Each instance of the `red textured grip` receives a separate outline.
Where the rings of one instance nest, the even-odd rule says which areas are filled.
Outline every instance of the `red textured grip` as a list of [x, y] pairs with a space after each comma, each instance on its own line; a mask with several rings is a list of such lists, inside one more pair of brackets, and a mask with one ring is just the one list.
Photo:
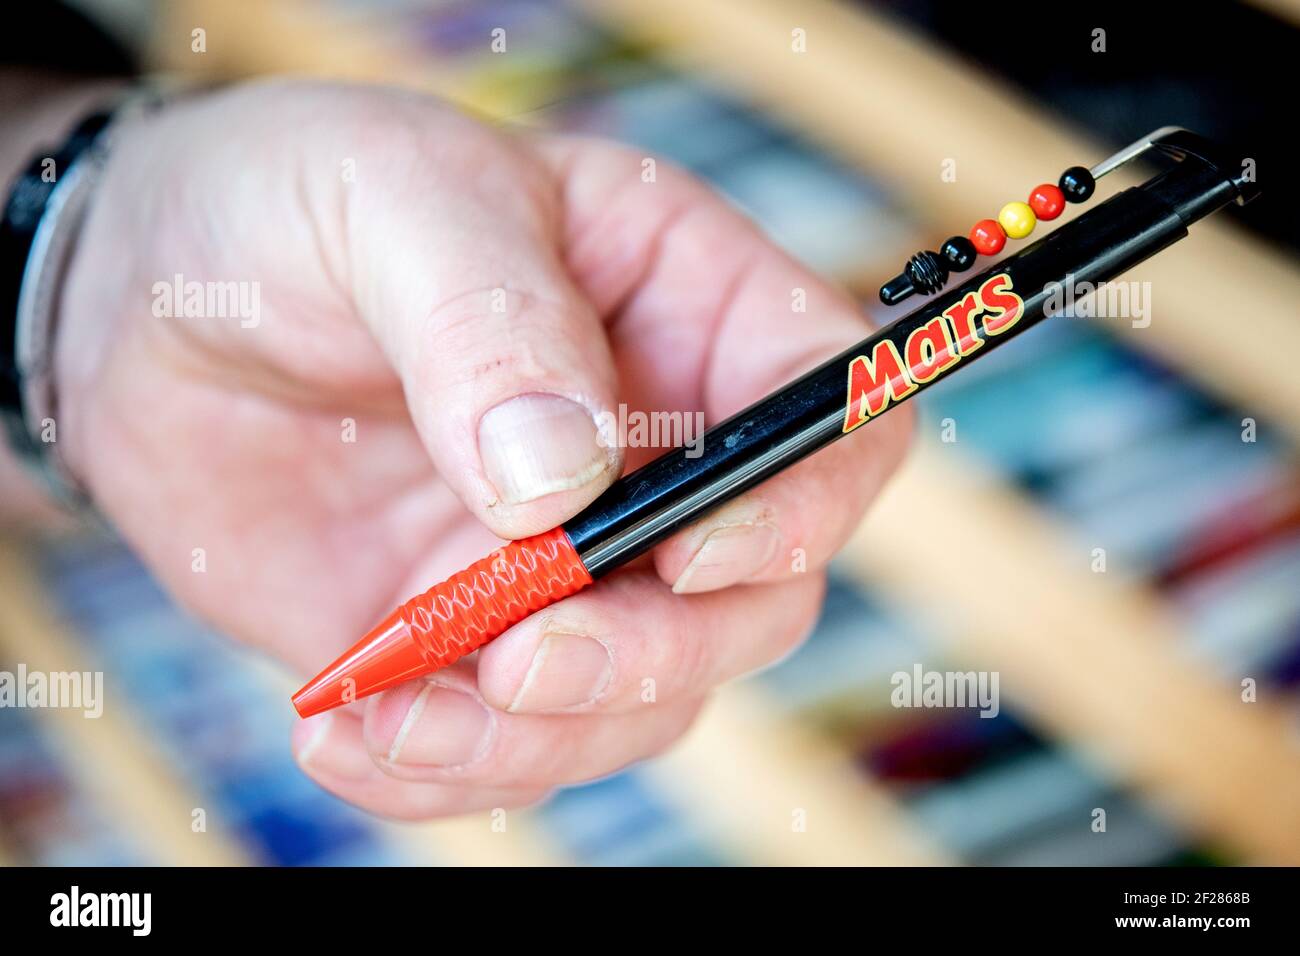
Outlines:
[[300, 715], [307, 717], [378, 692], [449, 665], [483, 645], [534, 612], [592, 584], [592, 578], [561, 527], [530, 538], [510, 543], [398, 608], [294, 695], [293, 702]]
[[406, 624], [430, 671], [447, 666], [492, 640], [534, 612], [591, 585], [592, 579], [562, 527], [508, 544], [401, 606], [396, 613]]

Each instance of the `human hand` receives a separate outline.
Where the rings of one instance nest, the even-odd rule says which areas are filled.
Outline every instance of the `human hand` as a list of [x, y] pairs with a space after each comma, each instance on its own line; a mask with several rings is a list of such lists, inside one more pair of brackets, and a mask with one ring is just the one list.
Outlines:
[[[594, 423], [601, 412], [701, 411], [711, 425], [867, 335], [854, 303], [776, 249], [748, 221], [685, 174], [659, 161], [654, 182], [642, 181], [642, 154], [610, 143], [492, 129], [420, 95], [363, 87], [270, 82], [207, 95], [123, 126], [67, 277], [57, 346], [61, 449], [101, 509], [179, 601], [234, 637], [265, 649], [307, 676], [351, 644], [395, 605], [509, 540], [561, 525], [616, 478], [664, 449], [607, 447]], [[594, 778], [663, 749], [686, 729], [712, 687], [783, 656], [810, 630], [821, 600], [824, 568], [902, 456], [911, 415], [905, 407], [759, 486], [592, 588], [533, 616], [453, 668], [296, 725], [292, 746], [305, 771], [335, 794], [380, 814], [410, 819], [530, 803], [557, 785]], [[189, 315], [170, 292], [180, 278], [226, 294], [226, 315]], [[796, 289], [806, 295], [806, 313], [791, 309]]]

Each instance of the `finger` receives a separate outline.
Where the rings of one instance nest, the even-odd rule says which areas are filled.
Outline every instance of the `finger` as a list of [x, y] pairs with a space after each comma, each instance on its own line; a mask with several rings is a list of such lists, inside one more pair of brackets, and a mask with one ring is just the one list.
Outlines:
[[824, 589], [824, 574], [808, 574], [795, 581], [688, 596], [675, 595], [649, 570], [612, 575], [600, 584], [520, 623], [480, 652], [477, 683], [485, 700], [498, 709], [516, 713], [645, 713], [647, 703], [696, 699], [721, 683], [770, 663], [796, 647], [812, 628]]
[[851, 438], [823, 450], [778, 475], [670, 538], [654, 551], [654, 563], [661, 578], [678, 594], [707, 592], [739, 583], [778, 582], [823, 569], [851, 536], [901, 460], [911, 431], [907, 416], [900, 415], [891, 423], [880, 419], [865, 426], [879, 429], [874, 441]]
[[565, 715], [543, 716], [502, 713], [487, 706], [470, 676], [452, 669], [428, 680], [410, 682], [370, 699], [364, 713], [365, 746], [378, 766], [398, 779], [507, 788], [546, 787], [595, 779], [663, 750], [685, 730], [699, 709], [700, 701], [647, 705], [641, 713], [626, 715]]
[[[611, 315], [613, 339], [635, 355], [635, 369], [622, 372], [625, 385], [636, 389], [639, 406], [666, 411], [701, 409], [711, 425], [758, 400], [869, 334], [870, 325], [852, 300], [780, 251], [741, 215], [688, 176], [660, 162], [653, 185], [640, 181], [642, 156], [627, 149], [567, 138], [541, 137], [535, 148], [561, 171], [566, 183], [566, 243], [570, 272], [596, 306]], [[870, 423], [847, 440], [790, 469], [673, 538], [656, 552], [656, 566], [664, 580], [682, 592], [707, 591], [743, 581], [774, 581], [823, 566], [856, 526], [868, 505], [902, 457], [910, 429], [910, 407]]]
[[621, 452], [602, 437], [599, 423], [612, 418], [616, 375], [600, 318], [571, 280], [557, 252], [561, 211], [552, 174], [508, 137], [419, 98], [398, 98], [384, 108], [399, 114], [385, 125], [385, 176], [357, 178], [346, 206], [354, 232], [349, 271], [359, 308], [399, 372], [412, 418], [441, 476], [479, 519], [501, 537], [517, 538], [554, 527], [589, 503], [621, 470]]
[[398, 780], [380, 770], [365, 749], [362, 719], [347, 711], [335, 711], [298, 722], [292, 730], [292, 747], [295, 758], [303, 771], [321, 786], [340, 798], [375, 814], [396, 819], [415, 820], [466, 813], [484, 809], [514, 809], [530, 805], [544, 799], [548, 792], [546, 788], [503, 788]]

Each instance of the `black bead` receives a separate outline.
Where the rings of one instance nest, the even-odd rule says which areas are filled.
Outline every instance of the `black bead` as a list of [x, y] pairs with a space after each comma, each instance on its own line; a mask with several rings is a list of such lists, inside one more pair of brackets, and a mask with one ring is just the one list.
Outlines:
[[879, 295], [882, 303], [887, 306], [893, 306], [913, 295], [916, 290], [909, 276], [904, 272], [896, 276], [880, 288]]
[[964, 236], [953, 236], [944, 242], [939, 251], [951, 270], [958, 272], [968, 270], [974, 263], [978, 255], [972, 242]]
[[1079, 203], [1087, 201], [1094, 193], [1096, 184], [1094, 178], [1087, 168], [1080, 166], [1074, 166], [1066, 170], [1061, 176], [1058, 184], [1068, 202]]
[[940, 290], [948, 279], [949, 271], [947, 264], [938, 254], [932, 251], [920, 251], [909, 260], [904, 270], [911, 279], [917, 291], [923, 294], [932, 294]]
[[886, 305], [894, 305], [916, 293], [931, 294], [940, 290], [948, 279], [949, 269], [947, 262], [939, 253], [923, 250], [909, 259], [902, 272], [880, 288], [880, 299]]

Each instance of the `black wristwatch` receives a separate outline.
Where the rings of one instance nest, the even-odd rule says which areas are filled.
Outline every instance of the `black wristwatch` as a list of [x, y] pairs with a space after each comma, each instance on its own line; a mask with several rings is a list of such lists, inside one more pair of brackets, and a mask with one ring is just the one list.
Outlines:
[[80, 121], [60, 147], [34, 158], [9, 189], [0, 220], [0, 412], [10, 446], [60, 500], [74, 505], [83, 499], [79, 489], [62, 468], [53, 448], [57, 435], [55, 394], [51, 382], [52, 348], [59, 290], [86, 205], [105, 162], [104, 136], [113, 111], [98, 111]]

